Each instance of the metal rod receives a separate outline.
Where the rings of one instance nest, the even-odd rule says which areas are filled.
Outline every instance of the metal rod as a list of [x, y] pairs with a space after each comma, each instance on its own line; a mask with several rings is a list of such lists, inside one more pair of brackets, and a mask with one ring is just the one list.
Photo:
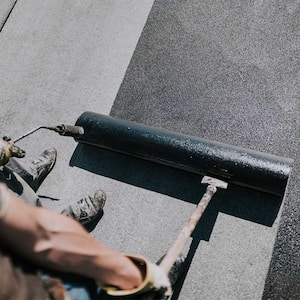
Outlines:
[[48, 127], [41, 126], [39, 127], [38, 127], [30, 131], [14, 140], [13, 143], [15, 143], [30, 135], [39, 130], [43, 128], [47, 128]]

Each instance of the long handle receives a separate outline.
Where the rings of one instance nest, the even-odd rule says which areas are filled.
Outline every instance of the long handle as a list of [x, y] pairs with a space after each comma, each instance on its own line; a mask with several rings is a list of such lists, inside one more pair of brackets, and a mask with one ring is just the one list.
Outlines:
[[186, 242], [194, 230], [196, 226], [213, 196], [216, 193], [217, 189], [214, 185], [208, 185], [205, 193], [202, 197], [200, 201], [191, 215], [188, 221], [184, 226], [173, 244], [164, 257], [159, 266], [168, 274], [171, 269], [177, 258], [181, 253], [185, 246]]

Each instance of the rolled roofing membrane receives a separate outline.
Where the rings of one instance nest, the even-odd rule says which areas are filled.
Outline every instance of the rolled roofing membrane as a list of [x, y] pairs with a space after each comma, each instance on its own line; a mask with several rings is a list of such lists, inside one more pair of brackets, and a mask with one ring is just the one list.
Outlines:
[[291, 159], [234, 146], [162, 129], [112, 117], [92, 112], [84, 112], [78, 119], [75, 125], [80, 126], [84, 128], [84, 134], [75, 139], [80, 143], [84, 143], [122, 153], [201, 175], [206, 175], [213, 176], [234, 184], [277, 195], [283, 197], [291, 170], [293, 160]]

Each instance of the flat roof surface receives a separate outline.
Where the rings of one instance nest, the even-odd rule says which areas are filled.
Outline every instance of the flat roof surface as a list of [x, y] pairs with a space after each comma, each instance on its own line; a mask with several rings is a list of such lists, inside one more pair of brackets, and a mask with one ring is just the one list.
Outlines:
[[[211, 206], [191, 240], [190, 264], [182, 285], [178, 287], [173, 299], [273, 299], [283, 297], [296, 300], [300, 292], [299, 240], [300, 187], [299, 142], [300, 105], [299, 94], [299, 4], [270, 2], [176, 1], [151, 0], [119, 1], [78, 1], [28, 1], [2, 1], [0, 5], [1, 42], [0, 59], [1, 132], [15, 138], [41, 125], [73, 124], [84, 111], [91, 111], [213, 140], [294, 159], [293, 169], [283, 206], [279, 200], [265, 194], [234, 187], [227, 192], [222, 191]], [[116, 250], [144, 255], [154, 262], [166, 252], [190, 214], [203, 191], [197, 176], [128, 157], [101, 151], [89, 146], [79, 147], [74, 140], [41, 130], [19, 143], [27, 152], [25, 163], [50, 146], [55, 146], [58, 151], [57, 165], [37, 193], [61, 200], [42, 202], [45, 206], [58, 211], [71, 202], [100, 187], [108, 194], [103, 217], [90, 234]], [[69, 166], [72, 157], [74, 166]]]

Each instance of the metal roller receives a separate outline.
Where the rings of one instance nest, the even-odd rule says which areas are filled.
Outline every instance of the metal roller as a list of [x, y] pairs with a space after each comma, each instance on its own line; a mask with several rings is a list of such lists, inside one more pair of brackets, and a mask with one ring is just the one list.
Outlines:
[[84, 134], [74, 139], [78, 142], [84, 143], [126, 154], [201, 175], [213, 176], [227, 181], [227, 182], [277, 195], [283, 197], [289, 176], [291, 171], [292, 159], [277, 156], [204, 139], [199, 138], [192, 136], [144, 125], [134, 122], [119, 119], [104, 115], [91, 112], [84, 112], [78, 119], [75, 125], [83, 127]]

